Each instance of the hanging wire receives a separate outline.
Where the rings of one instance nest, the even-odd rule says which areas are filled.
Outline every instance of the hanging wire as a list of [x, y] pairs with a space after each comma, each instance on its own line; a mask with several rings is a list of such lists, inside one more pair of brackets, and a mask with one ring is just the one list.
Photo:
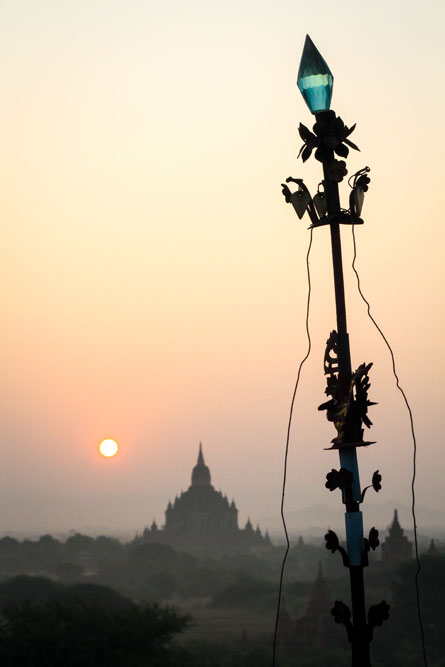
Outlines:
[[286, 540], [286, 547], [281, 566], [278, 595], [275, 625], [273, 645], [273, 653], [272, 666], [275, 667], [278, 631], [283, 583], [285, 565], [289, 551], [290, 545], [287, 527], [284, 511], [284, 504], [287, 476], [287, 464], [289, 448], [290, 433], [292, 422], [295, 399], [299, 384], [302, 367], [307, 360], [310, 354], [312, 345], [309, 327], [309, 318], [311, 294], [311, 283], [309, 259], [313, 240], [313, 229], [310, 229], [310, 239], [306, 256], [307, 280], [308, 286], [306, 316], [305, 325], [308, 344], [307, 352], [299, 365], [295, 384], [291, 401], [287, 432], [284, 460], [283, 481], [282, 487], [281, 508], [281, 517]]
[[352, 267], [357, 279], [358, 291], [367, 308], [367, 312], [370, 319], [378, 331], [385, 343], [391, 355], [393, 374], [396, 381], [396, 385], [402, 396], [409, 414], [410, 426], [413, 444], [413, 472], [411, 484], [412, 504], [411, 510], [413, 519], [414, 534], [415, 552], [417, 567], [415, 575], [415, 583], [417, 610], [420, 630], [424, 665], [427, 667], [427, 663], [425, 642], [423, 624], [421, 611], [419, 587], [418, 580], [421, 568], [418, 549], [417, 523], [416, 519], [415, 506], [416, 501], [415, 492], [415, 484], [417, 469], [416, 465], [417, 455], [417, 444], [412, 411], [405, 393], [399, 382], [399, 378], [396, 371], [396, 366], [393, 351], [386, 337], [374, 318], [371, 313], [371, 308], [370, 304], [362, 292], [359, 274], [355, 266], [357, 254], [355, 231], [355, 225], [352, 225], [353, 251], [353, 256]]

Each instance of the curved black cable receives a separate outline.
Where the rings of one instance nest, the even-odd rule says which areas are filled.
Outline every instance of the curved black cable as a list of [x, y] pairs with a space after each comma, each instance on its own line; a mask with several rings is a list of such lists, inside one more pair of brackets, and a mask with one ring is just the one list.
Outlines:
[[364, 295], [361, 288], [360, 278], [355, 265], [357, 254], [355, 231], [355, 226], [352, 224], [353, 252], [352, 268], [357, 278], [358, 291], [367, 308], [367, 312], [369, 317], [384, 341], [390, 353], [392, 362], [393, 374], [395, 378], [397, 387], [403, 398], [409, 414], [411, 432], [413, 443], [413, 472], [411, 485], [412, 501], [412, 505], [411, 509], [413, 520], [414, 531], [415, 553], [417, 567], [415, 575], [415, 582], [417, 609], [421, 638], [424, 665], [427, 667], [427, 663], [425, 643], [423, 624], [421, 612], [418, 578], [421, 569], [418, 548], [417, 527], [415, 509], [415, 487], [416, 473], [417, 443], [415, 434], [413, 416], [411, 408], [405, 393], [403, 389], [400, 385], [397, 373], [393, 351], [386, 337], [374, 318], [371, 313], [371, 307]]
[[313, 238], [313, 228], [310, 231], [310, 240], [306, 256], [306, 260], [308, 287], [306, 317], [305, 323], [308, 345], [307, 351], [299, 366], [296, 380], [291, 401], [285, 449], [281, 506], [281, 515], [286, 541], [286, 548], [281, 567], [275, 624], [273, 646], [273, 653], [272, 666], [275, 667], [276, 654], [278, 630], [282, 592], [285, 565], [289, 551], [290, 545], [287, 527], [284, 512], [284, 504], [287, 474], [287, 463], [289, 447], [290, 433], [296, 394], [299, 384], [302, 367], [310, 355], [312, 343], [309, 328], [309, 317], [311, 293], [311, 283], [309, 259]]

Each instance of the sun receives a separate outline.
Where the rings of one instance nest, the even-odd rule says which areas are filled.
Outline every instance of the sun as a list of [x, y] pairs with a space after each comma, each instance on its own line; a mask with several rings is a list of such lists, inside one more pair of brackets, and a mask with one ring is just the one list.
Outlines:
[[117, 442], [112, 439], [105, 439], [100, 443], [99, 448], [100, 453], [105, 457], [109, 458], [115, 456], [119, 449]]

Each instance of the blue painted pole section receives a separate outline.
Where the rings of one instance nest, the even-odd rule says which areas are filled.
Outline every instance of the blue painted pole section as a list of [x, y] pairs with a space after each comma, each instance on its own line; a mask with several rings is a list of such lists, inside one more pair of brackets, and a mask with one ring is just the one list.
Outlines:
[[357, 454], [355, 448], [347, 448], [339, 450], [340, 463], [341, 467], [343, 467], [351, 471], [353, 475], [353, 484], [352, 488], [353, 492], [353, 501], [359, 502], [361, 498], [361, 492], [359, 474]]
[[349, 561], [351, 566], [362, 566], [363, 550], [363, 518], [361, 510], [356, 512], [345, 512], [345, 520], [346, 536], [347, 540]]

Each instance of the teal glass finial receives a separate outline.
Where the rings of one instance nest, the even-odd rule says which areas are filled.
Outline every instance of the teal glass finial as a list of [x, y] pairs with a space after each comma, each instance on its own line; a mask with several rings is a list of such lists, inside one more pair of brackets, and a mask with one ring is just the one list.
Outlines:
[[312, 114], [329, 110], [332, 94], [334, 78], [326, 62], [317, 49], [309, 36], [307, 34], [298, 73], [297, 85], [305, 100]]

